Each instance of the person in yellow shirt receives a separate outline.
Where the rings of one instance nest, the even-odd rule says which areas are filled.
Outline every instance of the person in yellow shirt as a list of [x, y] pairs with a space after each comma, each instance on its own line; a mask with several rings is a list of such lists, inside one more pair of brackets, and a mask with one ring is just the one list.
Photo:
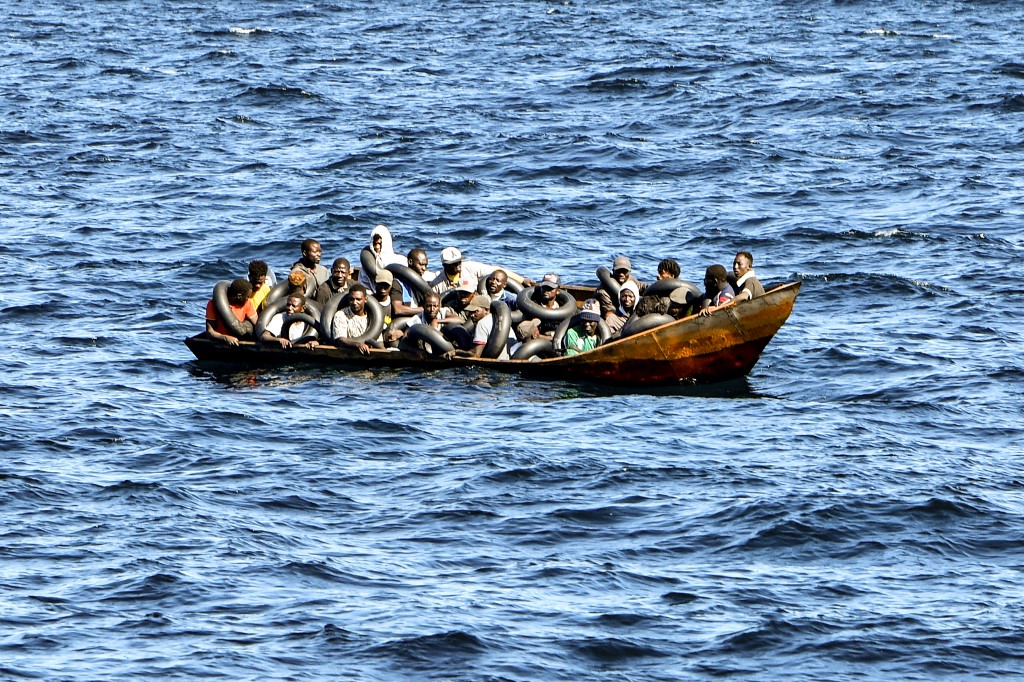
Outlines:
[[267, 263], [261, 260], [254, 260], [249, 263], [248, 270], [248, 280], [252, 287], [252, 293], [250, 299], [258, 313], [264, 309], [266, 298], [272, 288], [267, 281], [269, 269]]

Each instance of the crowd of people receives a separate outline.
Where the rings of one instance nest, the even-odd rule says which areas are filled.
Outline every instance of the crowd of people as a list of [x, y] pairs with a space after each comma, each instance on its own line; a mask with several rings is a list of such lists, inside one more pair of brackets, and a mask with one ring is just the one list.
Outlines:
[[[765, 294], [754, 271], [752, 254], [742, 250], [735, 255], [731, 274], [719, 263], [706, 268], [703, 291], [678, 279], [681, 270], [676, 260], [664, 259], [657, 266], [657, 282], [645, 283], [635, 277], [629, 257], [620, 256], [597, 272], [601, 282], [591, 297], [579, 305], [571, 294], [563, 291], [560, 275], [549, 272], [536, 281], [508, 268], [466, 259], [458, 248], [449, 245], [440, 251], [440, 270], [431, 272], [427, 251], [416, 247], [403, 256], [395, 253], [389, 228], [378, 224], [360, 255], [358, 278], [349, 259], [337, 257], [329, 269], [321, 264], [322, 246], [313, 238], [302, 241], [299, 259], [292, 264], [286, 280], [276, 284], [267, 263], [256, 259], [249, 264], [248, 277], [235, 279], [226, 288], [223, 301], [217, 301], [217, 291], [206, 307], [206, 333], [211, 339], [235, 346], [243, 339], [284, 347], [313, 347], [323, 343], [351, 347], [366, 355], [373, 349], [415, 349], [433, 353], [439, 346], [443, 356], [481, 357], [487, 348], [488, 357], [507, 359], [525, 344], [539, 339], [551, 341], [553, 354], [574, 355], [592, 350], [607, 339], [621, 336], [631, 321], [651, 314], [679, 318], [693, 314], [708, 315], [722, 308]], [[381, 322], [371, 325], [371, 308], [380, 309]], [[323, 309], [335, 310], [329, 320], [319, 318]], [[506, 307], [510, 322], [502, 323]]]

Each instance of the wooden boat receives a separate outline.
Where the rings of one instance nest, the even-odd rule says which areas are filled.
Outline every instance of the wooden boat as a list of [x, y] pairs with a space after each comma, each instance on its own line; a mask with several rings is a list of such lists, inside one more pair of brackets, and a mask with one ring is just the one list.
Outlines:
[[[457, 357], [449, 360], [424, 354], [399, 351], [372, 350], [367, 357], [352, 349], [324, 345], [313, 348], [279, 348], [243, 341], [236, 347], [213, 341], [202, 334], [186, 339], [185, 343], [199, 360], [225, 362], [254, 366], [315, 364], [364, 369], [368, 367], [411, 367], [430, 368], [471, 366], [549, 380], [590, 381], [621, 386], [646, 386], [669, 385], [681, 382], [710, 382], [731, 380], [747, 375], [755, 365], [761, 353], [790, 315], [800, 286], [800, 281], [772, 287], [763, 296], [722, 309], [708, 316], [689, 316], [622, 339], [618, 339], [579, 355], [528, 361]], [[578, 287], [573, 293], [579, 299], [594, 290]]]

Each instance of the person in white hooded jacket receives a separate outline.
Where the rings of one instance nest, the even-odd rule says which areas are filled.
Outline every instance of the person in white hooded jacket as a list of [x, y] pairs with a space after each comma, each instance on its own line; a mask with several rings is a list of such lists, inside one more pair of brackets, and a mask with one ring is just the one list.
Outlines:
[[[369, 245], [363, 248], [360, 254], [360, 261], [362, 265], [367, 259], [371, 260], [376, 271], [384, 270], [389, 264], [396, 264], [407, 265], [407, 258], [394, 252], [392, 236], [388, 227], [382, 224], [378, 224], [371, 231]], [[376, 272], [368, 272], [368, 267], [361, 267], [360, 271], [359, 282], [372, 291], [375, 286]]]

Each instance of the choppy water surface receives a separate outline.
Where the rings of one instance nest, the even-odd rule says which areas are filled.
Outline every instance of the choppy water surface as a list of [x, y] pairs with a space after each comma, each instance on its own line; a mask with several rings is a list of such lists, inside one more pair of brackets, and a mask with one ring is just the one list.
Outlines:
[[[120, 2], [29, 2], [6, 5], [0, 25], [0, 328], [7, 342], [0, 346], [0, 677], [7, 679], [268, 678], [568, 680], [996, 678], [1024, 674], [1021, 338], [1024, 75], [1019, 36], [1024, 10], [1015, 2], [460, 3]], [[355, 257], [376, 222], [390, 224], [400, 250], [425, 245], [433, 262], [445, 244], [536, 277], [550, 269], [579, 282], [622, 252], [648, 280], [661, 257], [675, 256], [690, 280], [742, 248], [753, 251], [762, 281], [803, 280], [795, 311], [748, 379], [730, 384], [636, 393], [471, 372], [345, 372], [305, 368], [236, 372], [197, 364], [180, 341], [199, 330], [211, 286], [260, 256], [284, 273], [305, 237], [320, 238], [326, 257]]]

